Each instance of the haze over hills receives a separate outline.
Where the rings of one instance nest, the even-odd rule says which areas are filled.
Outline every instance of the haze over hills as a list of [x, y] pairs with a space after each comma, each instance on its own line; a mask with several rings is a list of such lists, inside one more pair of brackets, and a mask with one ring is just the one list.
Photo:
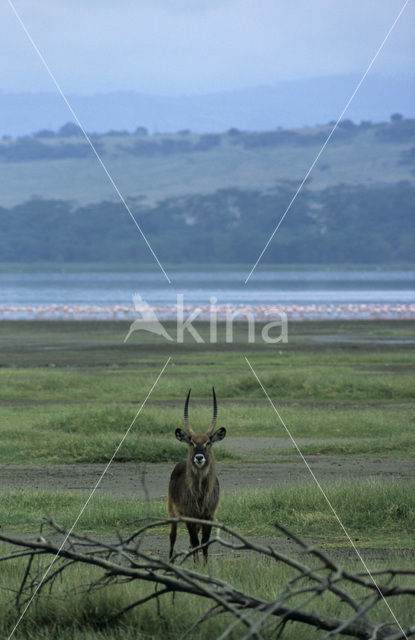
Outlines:
[[[143, 94], [137, 91], [121, 91], [88, 95], [68, 95], [69, 100], [83, 125], [89, 131], [106, 131], [112, 128], [133, 130], [140, 125], [147, 127], [150, 132], [175, 132], [182, 129], [189, 129], [195, 132], [221, 132], [233, 127], [248, 130], [272, 129], [281, 126], [285, 128], [311, 126], [337, 119], [360, 79], [358, 75], [334, 75], [301, 80], [280, 82], [271, 86], [259, 86], [236, 91], [175, 96], [159, 96]], [[62, 99], [55, 91], [45, 93], [0, 93], [0, 134], [23, 135], [45, 128], [56, 129], [72, 117]], [[409, 117], [414, 114], [415, 98], [415, 85], [413, 77], [402, 75], [391, 76], [387, 78], [371, 73], [364, 81], [344, 117], [358, 122], [362, 120], [383, 121], [388, 120], [390, 114], [397, 111]]]

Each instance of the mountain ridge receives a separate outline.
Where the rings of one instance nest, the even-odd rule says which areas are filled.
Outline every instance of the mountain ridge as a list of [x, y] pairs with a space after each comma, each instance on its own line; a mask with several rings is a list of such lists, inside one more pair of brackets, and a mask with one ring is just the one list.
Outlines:
[[[144, 94], [134, 90], [92, 94], [88, 95], [68, 94], [68, 98], [84, 127], [92, 131], [104, 131], [112, 128], [133, 129], [140, 125], [145, 126], [153, 133], [157, 131], [172, 133], [182, 129], [189, 129], [197, 133], [221, 132], [231, 127], [253, 130], [271, 129], [280, 126], [287, 128], [315, 125], [337, 119], [361, 78], [356, 75], [333, 75], [293, 81], [284, 80], [271, 85], [202, 94], [191, 93], [173, 96]], [[24, 135], [43, 128], [56, 129], [71, 116], [61, 97], [56, 92], [42, 93], [4, 93], [0, 91], [0, 135]], [[365, 80], [344, 116], [356, 121], [369, 119], [376, 121], [388, 119], [391, 113], [398, 111], [409, 117], [414, 114], [415, 82], [413, 77], [405, 75], [388, 76], [371, 74]]]

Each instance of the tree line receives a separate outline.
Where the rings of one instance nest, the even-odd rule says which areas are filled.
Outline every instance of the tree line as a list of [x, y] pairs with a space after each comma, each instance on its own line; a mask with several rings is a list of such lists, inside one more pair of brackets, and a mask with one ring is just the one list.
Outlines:
[[[296, 200], [263, 258], [264, 263], [380, 263], [412, 262], [415, 243], [414, 209], [415, 188], [409, 181], [391, 185], [372, 186], [340, 184], [318, 191], [305, 187]], [[139, 224], [162, 261], [174, 263], [200, 262], [229, 263], [255, 261], [295, 192], [297, 183], [285, 181], [266, 191], [232, 188], [222, 189], [210, 194], [198, 194], [167, 198], [154, 205], [148, 205], [143, 198], [130, 198], [128, 203]], [[34, 199], [7, 209], [0, 206], [0, 262], [29, 262], [41, 261], [60, 262], [97, 261], [130, 262], [152, 262], [152, 257], [122, 204], [118, 202], [108, 201], [85, 205], [76, 205], [68, 201]]]
[[[106, 155], [105, 139], [113, 137], [123, 139], [114, 146], [120, 152], [134, 156], [149, 157], [202, 152], [210, 151], [225, 142], [248, 150], [259, 148], [273, 148], [288, 145], [304, 147], [323, 144], [335, 123], [331, 122], [324, 126], [300, 131], [278, 129], [270, 131], [248, 132], [233, 128], [223, 133], [210, 133], [191, 135], [189, 130], [183, 130], [171, 135], [157, 134], [149, 137], [147, 128], [140, 126], [133, 132], [112, 130], [104, 134], [90, 133], [89, 136], [100, 155]], [[0, 146], [0, 162], [25, 162], [90, 157], [92, 153], [89, 145], [84, 139], [83, 133], [78, 125], [70, 122], [60, 128], [57, 133], [51, 130], [40, 130], [31, 136], [25, 136], [14, 139], [9, 136], [3, 136]], [[347, 119], [340, 122], [332, 138], [332, 144], [353, 142], [359, 134], [364, 134], [371, 129], [376, 142], [403, 144], [410, 141], [415, 141], [415, 119], [405, 119], [399, 114], [392, 114], [390, 122], [374, 123], [370, 121], [363, 121], [358, 125]], [[406, 159], [403, 155], [402, 163], [406, 163]]]

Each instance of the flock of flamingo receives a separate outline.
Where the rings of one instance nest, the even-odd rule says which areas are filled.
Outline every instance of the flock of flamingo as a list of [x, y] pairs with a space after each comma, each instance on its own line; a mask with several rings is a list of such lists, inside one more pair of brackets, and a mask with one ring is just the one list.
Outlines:
[[[188, 305], [183, 308], [183, 317], [187, 318], [197, 311], [195, 321], [208, 321], [215, 318], [219, 321], [229, 318], [244, 321], [249, 313], [257, 321], [269, 321], [281, 319], [281, 314], [286, 314], [287, 319], [293, 321], [347, 319], [415, 319], [415, 303], [408, 304], [396, 303], [389, 304], [367, 303], [344, 303], [342, 304], [292, 304], [282, 305], [268, 304], [254, 305], [241, 304], [203, 305]], [[80, 304], [14, 305], [3, 304], [0, 307], [0, 320], [133, 320], [141, 317], [133, 305], [123, 304], [90, 305]], [[175, 320], [177, 316], [177, 306], [157, 305], [150, 307], [159, 320]]]

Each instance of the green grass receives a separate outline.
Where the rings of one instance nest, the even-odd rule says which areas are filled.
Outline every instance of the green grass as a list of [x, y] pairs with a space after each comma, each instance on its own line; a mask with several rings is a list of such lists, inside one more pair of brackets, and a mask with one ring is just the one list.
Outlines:
[[[318, 538], [324, 543], [350, 546], [336, 518], [316, 485], [312, 483], [241, 492], [222, 497], [217, 515], [218, 520], [247, 535], [272, 537], [282, 535], [273, 524], [277, 521], [304, 538]], [[389, 548], [413, 546], [412, 536], [415, 525], [415, 482], [397, 483], [375, 480], [325, 484], [323, 489], [345, 527], [354, 539], [359, 538], [359, 546], [371, 546], [384, 545]], [[85, 501], [85, 495], [64, 492], [21, 490], [0, 493], [1, 526], [4, 530], [13, 529], [36, 531], [42, 518], [49, 515], [66, 529], [70, 527]], [[131, 531], [139, 520], [150, 515], [157, 518], [166, 517], [166, 500], [156, 500], [149, 503], [131, 498], [113, 498], [96, 494], [84, 513], [77, 529], [83, 531], [102, 533], [114, 533], [118, 530]]]
[[[123, 345], [128, 322], [5, 322], [0, 325], [0, 415], [1, 425], [0, 454], [2, 463], [23, 463], [102, 462], [108, 459], [130, 424], [168, 356], [172, 355], [172, 360], [139, 416], [117, 457], [119, 461], [153, 461], [155, 445], [163, 460], [173, 460], [182, 455], [174, 438], [174, 430], [183, 424], [183, 404], [188, 388], [192, 386], [191, 421], [197, 431], [206, 430], [211, 418], [211, 386], [215, 385], [219, 401], [219, 425], [227, 427], [228, 437], [223, 447], [217, 448], [218, 459], [230, 458], [233, 436], [259, 436], [286, 437], [284, 429], [244, 360], [246, 354], [295, 438], [314, 438], [319, 442], [305, 451], [329, 454], [382, 455], [413, 457], [415, 423], [413, 374], [415, 370], [415, 350], [411, 344], [391, 345], [386, 342], [393, 332], [412, 337], [413, 324], [409, 322], [343, 322], [290, 324], [288, 344], [274, 346], [261, 344], [246, 345], [241, 327], [235, 344], [198, 345], [190, 341], [182, 345], [170, 345], [150, 335]], [[336, 343], [312, 342], [328, 333], [336, 338]], [[204, 336], [209, 328], [203, 324], [197, 327]], [[362, 344], [353, 343], [353, 338], [370, 340]], [[378, 333], [377, 342], [370, 343], [374, 333]]]
[[[404, 437], [401, 434], [395, 437], [384, 438], [380, 440], [376, 438], [369, 441], [356, 440], [356, 441], [308, 444], [301, 446], [301, 450], [304, 455], [327, 455], [350, 456], [368, 456], [386, 458], [415, 458], [415, 440], [413, 435]], [[293, 453], [293, 449], [285, 448], [282, 448], [271, 451], [276, 455], [288, 455]]]
[[[5, 530], [17, 529], [21, 531], [28, 532], [39, 530], [39, 525], [43, 518], [52, 518], [61, 526], [69, 529], [86, 501], [86, 496], [68, 492], [62, 492], [22, 490], [4, 492], [0, 494], [1, 527]], [[150, 515], [159, 518], [167, 518], [166, 501], [152, 501], [150, 507], [147, 503], [125, 498], [112, 498], [103, 496], [98, 493], [90, 503], [79, 523], [78, 531], [100, 533], [115, 533], [119, 531], [134, 530], [136, 523], [141, 519]]]
[[[78, 434], [74, 433], [64, 434], [52, 428], [48, 430], [32, 431], [29, 438], [26, 429], [3, 429], [0, 444], [0, 456], [11, 464], [54, 464], [105, 463], [109, 461], [127, 430], [128, 422], [122, 432], [117, 430], [113, 433]], [[138, 435], [134, 433], [124, 441], [115, 458], [116, 462], [159, 462], [176, 461], [185, 456], [185, 448], [177, 443], [173, 436], [170, 440]], [[221, 460], [239, 460], [238, 456], [223, 448], [216, 450], [216, 459]]]
[[[135, 416], [136, 408], [126, 408], [120, 405], [92, 406], [88, 404], [83, 407], [50, 405], [44, 410], [33, 411], [25, 424], [20, 416], [21, 410], [10, 409], [4, 412], [4, 424], [0, 446], [0, 457], [9, 463], [49, 463], [104, 462], [108, 460]], [[316, 444], [300, 445], [303, 453], [332, 455], [388, 455], [406, 458], [415, 456], [415, 414], [412, 406], [394, 404], [380, 409], [376, 407], [363, 409], [343, 407], [334, 409], [330, 406], [315, 408], [287, 405], [279, 408], [282, 418], [295, 438], [317, 438]], [[117, 456], [116, 461], [149, 462], [175, 461], [184, 455], [184, 448], [174, 438], [174, 429], [183, 426], [182, 407], [174, 407], [174, 401], [171, 407], [153, 405], [145, 409], [137, 419]], [[242, 459], [232, 452], [232, 436], [257, 437], [287, 437], [286, 431], [270, 406], [229, 401], [221, 407], [220, 424], [226, 426], [229, 434], [227, 440], [214, 450], [218, 461]], [[192, 415], [192, 424], [196, 431], [204, 431], [209, 423], [212, 409], [205, 404]], [[292, 448], [265, 450], [263, 454], [293, 455]], [[396, 434], [397, 415], [399, 415], [400, 434]], [[321, 439], [331, 440], [322, 444]]]
[[[343, 530], [317, 486], [313, 484], [290, 486], [279, 486], [272, 489], [252, 490], [233, 496], [232, 500], [222, 500], [218, 514], [218, 519], [250, 535], [275, 535], [274, 522], [279, 522], [298, 535], [320, 539], [324, 543], [349, 544]], [[359, 547], [364, 546], [382, 545], [399, 544], [412, 548], [413, 544], [412, 536], [415, 523], [415, 486], [413, 482], [403, 484], [374, 481], [339, 482], [323, 485], [325, 493], [344, 526], [353, 539], [359, 538]]]
[[[329, 370], [325, 367], [295, 366], [276, 363], [273, 371], [259, 371], [262, 383], [269, 394], [283, 402], [300, 400], [327, 401], [415, 400], [415, 388], [412, 377], [405, 371], [399, 375], [385, 371], [371, 372], [355, 370], [344, 365], [341, 370]], [[58, 371], [25, 369], [26, 370], [0, 370], [0, 398], [7, 401], [22, 400], [65, 402], [69, 396], [72, 401], [108, 401], [109, 397], [116, 397], [119, 402], [138, 402], [142, 395], [139, 391], [144, 388], [142, 373], [120, 370], [85, 372], [74, 370]], [[221, 390], [222, 397], [262, 399], [265, 395], [244, 361], [239, 361], [239, 374], [230, 378], [229, 373], [217, 373], [214, 380], [217, 388]], [[186, 383], [183, 379], [184, 371], [170, 371], [159, 381], [155, 399], [182, 398]], [[193, 372], [191, 366], [186, 373], [192, 375], [190, 383], [195, 395], [206, 395], [206, 376], [197, 364], [198, 370]], [[254, 355], [251, 359], [254, 369], [258, 368]], [[181, 366], [179, 361], [175, 366]]]
[[[178, 594], [174, 599], [169, 595], [162, 598], [159, 611], [154, 602], [130, 611], [116, 624], [105, 624], [104, 621], [122, 607], [151, 593], [151, 586], [138, 581], [128, 584], [107, 587], [89, 595], [83, 586], [100, 575], [97, 570], [89, 567], [73, 567], [66, 571], [63, 580], [56, 582], [52, 596], [45, 594], [34, 602], [19, 626], [13, 637], [28, 640], [58, 638], [62, 640], [113, 640], [123, 638], [130, 640], [157, 640], [162, 637], [171, 640], [180, 638], [191, 625], [208, 610], [208, 603], [201, 598]], [[294, 574], [291, 569], [280, 563], [271, 563], [248, 556], [235, 558], [210, 559], [209, 572], [239, 589], [270, 600], [276, 598]], [[227, 616], [209, 619], [194, 630], [190, 637], [196, 640], [210, 640], [217, 637], [233, 619]], [[10, 594], [0, 588], [0, 634], [7, 638], [17, 619], [16, 611], [8, 606], [7, 598]], [[298, 623], [291, 623], [284, 630], [281, 640], [307, 640], [311, 637], [318, 639], [323, 637], [324, 633]], [[18, 587], [25, 565], [23, 561], [6, 564], [0, 576], [0, 586]], [[408, 597], [393, 598], [393, 611], [403, 626], [411, 622], [411, 603]], [[318, 602], [318, 610], [329, 615], [338, 616], [349, 610], [326, 594]], [[371, 614], [374, 619], [389, 620], [390, 614], [382, 602]], [[394, 565], [404, 568], [412, 568], [410, 560], [404, 556], [398, 556]], [[243, 626], [237, 626], [233, 634], [233, 638], [241, 637]], [[347, 568], [351, 570], [361, 570], [355, 563], [348, 561]], [[352, 586], [351, 591], [356, 598], [359, 594], [359, 588]], [[265, 631], [264, 638], [276, 637]], [[380, 567], [385, 567], [387, 563], [380, 563]], [[200, 566], [198, 570], [204, 572], [204, 568]]]
[[[361, 437], [363, 432], [366, 437], [385, 437], [393, 432], [396, 427], [394, 412], [398, 404], [380, 409], [375, 407], [363, 409], [343, 407], [330, 411], [331, 407], [315, 408], [296, 406], [286, 403], [281, 410], [285, 421], [289, 423], [297, 437], [335, 438], [348, 437]], [[74, 434], [103, 435], [118, 432], [122, 433], [136, 415], [132, 407], [128, 409], [118, 405], [109, 405], [103, 408], [87, 406], [83, 409], [68, 407], [63, 416], [45, 417], [34, 424], [35, 429], [50, 431], [54, 430], [60, 434]], [[221, 407], [221, 423], [231, 428], [231, 435], [238, 436], [262, 435], [267, 436], [283, 435], [283, 431], [272, 408], [268, 405], [262, 406], [258, 403], [237, 403], [230, 401]], [[182, 407], [178, 408], [152, 405], [136, 420], [138, 434], [172, 437], [175, 428], [182, 426]], [[399, 433], [415, 434], [415, 409], [410, 405], [398, 405], [401, 418]], [[192, 424], [196, 430], [203, 430], [209, 420], [210, 407], [201, 406], [192, 418]]]

